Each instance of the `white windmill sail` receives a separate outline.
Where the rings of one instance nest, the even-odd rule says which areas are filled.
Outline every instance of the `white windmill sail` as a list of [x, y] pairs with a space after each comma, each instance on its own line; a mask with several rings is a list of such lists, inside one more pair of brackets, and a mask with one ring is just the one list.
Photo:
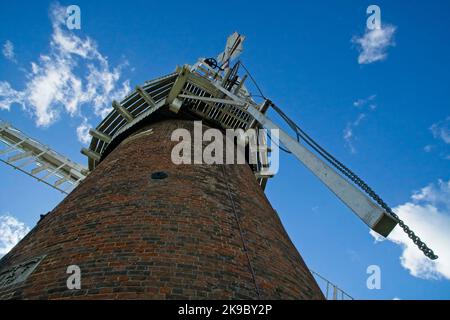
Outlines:
[[236, 32], [228, 37], [224, 51], [218, 55], [217, 60], [222, 69], [228, 69], [230, 61], [238, 57], [242, 53], [243, 49], [243, 43], [246, 37]]
[[66, 194], [70, 193], [88, 174], [88, 169], [51, 149], [51, 148], [28, 136], [8, 123], [0, 120], [0, 161], [42, 182]]

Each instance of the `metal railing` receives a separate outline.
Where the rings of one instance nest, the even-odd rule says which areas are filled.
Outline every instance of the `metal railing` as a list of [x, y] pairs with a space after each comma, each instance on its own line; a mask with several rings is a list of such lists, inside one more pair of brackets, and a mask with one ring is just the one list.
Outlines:
[[327, 300], [353, 300], [355, 299], [343, 290], [338, 287], [338, 286], [327, 279], [313, 270], [310, 270], [317, 282], [324, 295]]

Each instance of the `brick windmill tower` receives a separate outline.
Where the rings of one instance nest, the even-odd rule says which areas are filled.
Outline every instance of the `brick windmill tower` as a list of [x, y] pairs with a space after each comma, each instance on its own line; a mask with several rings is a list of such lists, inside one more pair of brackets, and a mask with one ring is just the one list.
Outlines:
[[[91, 130], [92, 140], [89, 148], [82, 151], [88, 157], [90, 173], [80, 182], [78, 178], [85, 171], [70, 163], [59, 166], [58, 188], [63, 178], [77, 186], [56, 208], [42, 218], [33, 230], [0, 261], [0, 298], [51, 299], [79, 297], [84, 298], [148, 298], [160, 299], [177, 298], [200, 299], [321, 299], [323, 296], [313, 277], [286, 233], [277, 214], [268, 202], [263, 189], [269, 177], [261, 167], [244, 164], [174, 164], [171, 160], [171, 151], [178, 142], [170, 140], [174, 129], [184, 128], [194, 135], [194, 120], [203, 120], [203, 129], [249, 128], [256, 125], [254, 119], [235, 106], [209, 101], [208, 98], [226, 99], [223, 89], [240, 96], [247, 94], [243, 80], [237, 76], [237, 67], [231, 68], [227, 66], [241, 49], [243, 37], [236, 34], [229, 38], [227, 48], [220, 60], [222, 72], [202, 60], [197, 65], [179, 67], [175, 72], [144, 84], [120, 102], [113, 102], [113, 110], [96, 128]], [[72, 265], [78, 266], [81, 274], [81, 289], [67, 289], [67, 268]], [[43, 158], [36, 168], [43, 168], [46, 164]], [[205, 100], [189, 99], [190, 94]]]
[[[89, 169], [73, 163], [3, 122], [0, 128], [0, 140], [8, 145], [0, 154], [16, 153], [2, 161], [68, 194], [59, 205], [41, 219], [34, 229], [0, 260], [0, 298], [37, 299], [83, 298], [94, 299], [324, 299], [320, 289], [283, 227], [278, 216], [264, 194], [265, 184], [274, 173], [267, 169], [269, 148], [261, 148], [257, 153], [257, 162], [240, 164], [174, 164], [171, 152], [178, 142], [172, 140], [172, 134], [177, 128], [196, 136], [194, 121], [203, 120], [203, 129], [212, 128], [221, 130], [262, 128], [279, 130], [280, 142], [324, 183], [372, 229], [385, 236], [401, 221], [387, 207], [373, 201], [357, 187], [365, 185], [350, 170], [333, 164], [335, 171], [299, 142], [285, 133], [265, 115], [270, 106], [277, 111], [304, 141], [330, 162], [329, 154], [317, 146], [278, 108], [267, 99], [258, 105], [245, 85], [249, 74], [240, 75], [240, 63], [230, 64], [242, 50], [243, 36], [235, 33], [228, 38], [225, 50], [218, 58], [200, 59], [195, 65], [178, 67], [175, 72], [144, 84], [119, 102], [113, 101], [111, 113], [91, 132], [92, 138], [89, 148], [81, 151], [88, 157]], [[78, 286], [68, 287], [68, 268], [75, 266], [79, 276]], [[258, 136], [259, 145], [266, 145], [265, 136]], [[70, 189], [62, 189], [66, 183]]]

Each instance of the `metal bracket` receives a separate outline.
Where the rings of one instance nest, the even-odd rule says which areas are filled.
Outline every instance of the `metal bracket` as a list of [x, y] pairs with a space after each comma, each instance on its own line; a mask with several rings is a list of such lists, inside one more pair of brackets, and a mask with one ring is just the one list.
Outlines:
[[175, 101], [177, 97], [183, 88], [190, 74], [190, 72], [188, 66], [183, 66], [180, 71], [179, 69], [179, 74], [175, 82], [166, 99], [166, 102], [169, 106], [170, 110], [176, 113], [178, 112], [181, 106], [181, 101]]
[[119, 103], [117, 101], [113, 101], [112, 106], [115, 110], [121, 114], [123, 118], [125, 118], [129, 123], [132, 122], [134, 117], [133, 118], [132, 114]]

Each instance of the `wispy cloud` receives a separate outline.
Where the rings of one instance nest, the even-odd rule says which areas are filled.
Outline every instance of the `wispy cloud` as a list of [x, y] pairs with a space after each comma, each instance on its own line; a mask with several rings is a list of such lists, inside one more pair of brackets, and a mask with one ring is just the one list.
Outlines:
[[429, 129], [436, 140], [436, 143], [432, 145], [428, 145], [424, 147], [424, 152], [430, 152], [435, 150], [439, 153], [441, 157], [447, 160], [450, 160], [450, 154], [448, 150], [448, 146], [450, 145], [450, 115], [447, 118], [432, 125]]
[[353, 102], [353, 106], [360, 108], [364, 107], [369, 104], [369, 108], [372, 110], [376, 109], [376, 104], [373, 102], [376, 97], [376, 95], [374, 94], [366, 98], [355, 100], [357, 101]]
[[[401, 265], [408, 270], [412, 276], [427, 279], [434, 279], [445, 278], [450, 280], [450, 200], [450, 180], [447, 182], [440, 180], [435, 184], [430, 184], [412, 195], [411, 200], [393, 209], [421, 238], [428, 246], [432, 248], [439, 257], [437, 260], [431, 260], [425, 257], [421, 252], [401, 229], [397, 226], [388, 237], [388, 240], [398, 244], [403, 249], [400, 258]], [[371, 234], [375, 237], [378, 242], [384, 239], [371, 230]]]
[[363, 121], [367, 116], [367, 111], [374, 111], [377, 107], [375, 101], [376, 95], [374, 94], [366, 98], [360, 99], [353, 102], [354, 107], [358, 108], [359, 112], [356, 118], [352, 121], [348, 121], [343, 131], [343, 137], [345, 144], [352, 154], [356, 154], [357, 150], [355, 146], [355, 142], [357, 138], [355, 135], [355, 129], [360, 126]]
[[0, 257], [7, 253], [31, 230], [25, 224], [19, 221], [11, 215], [8, 214], [0, 216]]
[[354, 132], [355, 128], [359, 126], [364, 118], [366, 117], [366, 114], [362, 113], [360, 113], [356, 119], [352, 122], [348, 122], [346, 126], [343, 131], [343, 137], [347, 146], [352, 154], [355, 154], [357, 151], [354, 145], [354, 141], [357, 139], [354, 134]]
[[394, 39], [394, 35], [396, 31], [396, 27], [392, 25], [383, 25], [380, 29], [376, 29], [372, 30], [366, 29], [365, 34], [359, 37], [355, 35], [352, 39], [352, 42], [357, 45], [360, 53], [358, 57], [358, 64], [370, 64], [379, 61], [385, 60], [387, 57], [387, 51], [388, 47], [395, 45]]
[[345, 141], [346, 146], [347, 146], [352, 154], [354, 154], [356, 153], [356, 149], [353, 142], [354, 142], [353, 125], [349, 121], [343, 131], [343, 138]]
[[15, 102], [33, 114], [37, 126], [48, 126], [57, 121], [62, 111], [72, 116], [79, 116], [83, 118], [81, 107], [85, 105], [92, 106], [95, 116], [104, 117], [111, 109], [110, 104], [113, 99], [122, 99], [130, 90], [130, 80], [120, 81], [122, 70], [127, 64], [124, 63], [112, 68], [109, 64], [108, 58], [100, 52], [95, 41], [88, 37], [82, 38], [66, 29], [64, 20], [65, 14], [65, 8], [59, 5], [52, 5], [50, 14], [53, 31], [50, 41], [50, 49], [48, 53], [41, 54], [38, 60], [31, 63], [30, 70], [26, 72], [26, 82], [23, 90], [14, 90], [7, 81], [0, 81], [0, 108], [9, 109]]
[[91, 141], [91, 137], [89, 134], [89, 130], [92, 126], [88, 123], [86, 118], [85, 118], [82, 123], [78, 126], [76, 130], [78, 139], [80, 142], [86, 145]]
[[9, 40], [7, 40], [3, 45], [2, 49], [2, 53], [5, 58], [15, 63], [17, 62], [15, 54], [14, 47], [13, 43]]
[[20, 104], [23, 106], [24, 100], [24, 92], [17, 91], [12, 88], [9, 83], [4, 81], [0, 81], [0, 111], [1, 109], [5, 110], [9, 110], [11, 105], [15, 103]]
[[434, 137], [441, 140], [446, 144], [450, 144], [450, 116], [444, 120], [434, 124], [430, 127], [430, 129]]

